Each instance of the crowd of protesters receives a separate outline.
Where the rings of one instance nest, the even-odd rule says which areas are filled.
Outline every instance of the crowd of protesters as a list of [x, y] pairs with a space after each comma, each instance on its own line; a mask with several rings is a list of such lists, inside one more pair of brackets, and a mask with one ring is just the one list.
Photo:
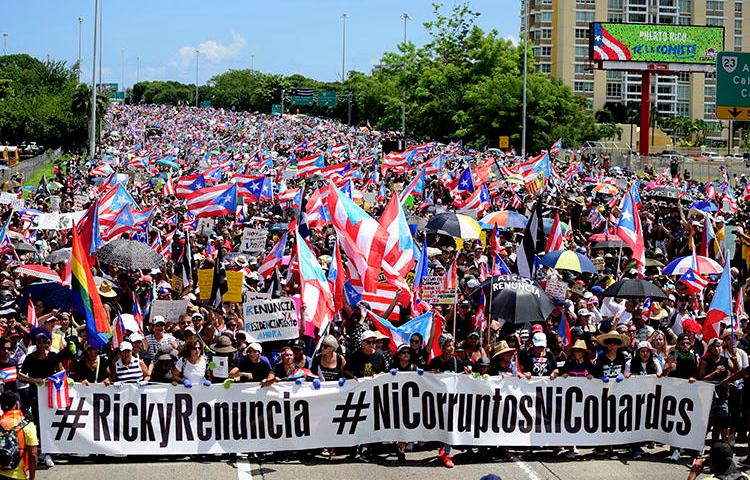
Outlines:
[[[12, 246], [0, 260], [0, 367], [5, 391], [16, 392], [21, 407], [38, 421], [37, 397], [47, 378], [62, 370], [79, 383], [155, 382], [195, 388], [204, 385], [254, 381], [262, 386], [303, 378], [339, 382], [397, 371], [450, 372], [489, 377], [585, 377], [593, 381], [622, 382], [642, 374], [716, 383], [709, 424], [711, 438], [730, 459], [722, 471], [735, 469], [731, 451], [747, 441], [750, 424], [749, 339], [744, 335], [747, 319], [742, 304], [733, 303], [733, 316], [707, 341], [704, 326], [719, 275], [709, 273], [707, 287], [696, 293], [679, 276], [663, 274], [662, 266], [698, 251], [731, 269], [732, 294], [745, 293], [750, 279], [750, 221], [744, 203], [747, 181], [744, 177], [707, 182], [690, 179], [675, 168], [628, 172], [581, 151], [555, 151], [549, 159], [556, 173], [538, 192], [513, 166], [526, 160], [497, 150], [475, 151], [454, 143], [407, 144], [417, 151], [408, 168], [384, 168], [381, 149], [394, 135], [303, 116], [273, 116], [181, 107], [113, 105], [106, 114], [103, 143], [94, 159], [71, 159], [56, 165], [56, 174], [37, 190], [24, 186], [23, 178], [11, 178], [2, 190], [24, 197], [26, 204], [11, 214], [7, 235]], [[426, 238], [429, 274], [442, 276], [455, 269], [458, 286], [454, 304], [428, 306], [444, 318], [443, 332], [436, 332], [440, 355], [432, 355], [430, 340], [416, 333], [396, 349], [371, 321], [370, 310], [400, 326], [416, 314], [397, 288], [380, 311], [363, 300], [352, 306], [347, 296], [328, 329], [290, 341], [260, 342], [246, 332], [240, 305], [226, 303], [217, 309], [200, 299], [196, 272], [223, 258], [226, 270], [244, 271], [243, 295], [260, 291], [276, 298], [300, 293], [294, 261], [282, 262], [268, 279], [257, 273], [260, 264], [283, 232], [269, 227], [300, 222], [299, 203], [278, 201], [279, 193], [303, 186], [293, 169], [297, 159], [324, 152], [326, 166], [349, 161], [349, 180], [362, 197], [353, 196], [374, 219], [379, 217], [392, 193], [402, 192], [421, 166], [441, 155], [440, 171], [427, 176], [422, 192], [405, 203], [418, 246]], [[65, 310], [41, 297], [33, 297], [36, 327], [28, 317], [26, 288], [37, 280], [17, 272], [19, 264], [45, 264], [65, 279], [67, 258], [51, 263], [47, 257], [71, 245], [70, 229], [36, 229], [34, 216], [56, 210], [64, 213], [84, 210], [118, 183], [118, 174], [128, 174], [123, 184], [140, 208], [154, 207], [143, 240], [166, 256], [164, 267], [132, 271], [97, 262], [92, 266], [99, 294], [111, 320], [139, 309], [144, 313], [140, 331], [127, 331], [120, 345], [90, 346], [80, 312]], [[436, 213], [457, 209], [455, 178], [467, 168], [475, 168], [474, 183], [487, 185], [491, 203], [473, 211], [479, 217], [500, 209], [529, 215], [541, 197], [544, 218], [559, 217], [566, 225], [561, 247], [590, 257], [597, 270], [594, 274], [540, 266], [535, 276], [543, 284], [551, 279], [566, 284], [565, 298], [553, 298], [555, 308], [543, 322], [492, 318], [481, 321], [478, 289], [501, 265], [516, 273], [524, 226], [485, 230], [485, 239], [456, 239], [424, 229], [424, 222]], [[274, 198], [245, 202], [234, 216], [216, 217], [205, 223], [192, 220], [183, 200], [165, 191], [166, 182], [220, 166], [215, 182], [231, 182], [234, 174], [264, 174], [273, 179]], [[645, 266], [633, 262], [631, 249], [619, 242], [616, 230], [623, 197], [635, 186], [641, 198], [640, 220], [645, 241]], [[643, 278], [663, 291], [663, 299], [625, 299], [602, 295], [607, 287], [621, 278]], [[308, 242], [324, 270], [329, 271], [335, 231], [324, 222], [311, 226]], [[188, 298], [187, 310], [175, 322], [149, 313], [151, 300]], [[245, 227], [270, 229], [265, 251], [254, 255], [238, 252]], [[594, 455], [643, 457], [650, 444], [596, 448]], [[404, 460], [413, 446], [402, 442], [389, 451], [362, 445], [352, 453], [368, 460], [375, 451]], [[331, 179], [318, 175], [304, 180], [307, 196]], [[451, 446], [443, 445], [437, 454], [446, 467], [453, 467]], [[697, 454], [672, 447], [668, 455], [674, 462]], [[719, 211], [689, 207], [699, 200], [715, 204]], [[559, 450], [570, 458], [580, 455], [576, 447]], [[41, 451], [39, 459], [51, 468], [53, 459]], [[13, 405], [13, 397], [0, 397], [0, 406]], [[615, 189], [600, 194], [595, 187], [605, 184]], [[156, 246], [155, 239], [171, 239], [171, 244]], [[290, 235], [286, 254], [290, 254], [295, 239]], [[138, 239], [133, 230], [119, 235]], [[174, 278], [192, 279], [176, 286]], [[559, 322], [569, 325], [569, 339]], [[477, 454], [500, 453], [481, 449]]]

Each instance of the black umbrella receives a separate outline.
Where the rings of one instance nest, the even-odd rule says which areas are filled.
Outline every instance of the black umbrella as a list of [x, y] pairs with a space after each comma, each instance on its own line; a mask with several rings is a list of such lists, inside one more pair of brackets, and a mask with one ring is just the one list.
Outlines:
[[34, 246], [30, 244], [22, 242], [18, 242], [13, 244], [15, 250], [18, 252], [33, 253], [37, 253], [37, 252]]
[[492, 300], [491, 311], [491, 317], [499, 319], [515, 324], [521, 324], [545, 321], [553, 309], [553, 302], [544, 291], [536, 282], [518, 275], [501, 275], [485, 281], [482, 286], [488, 303]]
[[614, 283], [603, 292], [601, 296], [608, 297], [612, 297], [636, 299], [650, 297], [656, 299], [664, 299], [666, 296], [662, 289], [650, 282], [640, 279], [624, 279]]
[[72, 304], [71, 289], [56, 282], [38, 282], [27, 285], [23, 290], [23, 294], [21, 297], [21, 305], [26, 305], [29, 297], [34, 301], [41, 300], [51, 309], [59, 309], [65, 311], [70, 310]]
[[160, 268], [164, 263], [164, 258], [149, 246], [148, 244], [138, 241], [126, 239], [117, 239], [108, 243], [96, 252], [94, 256], [100, 261], [105, 264], [131, 270]]
[[67, 263], [70, 259], [72, 255], [72, 249], [69, 247], [65, 248], [59, 249], [50, 253], [44, 260], [45, 263], [55, 264], [58, 263]]

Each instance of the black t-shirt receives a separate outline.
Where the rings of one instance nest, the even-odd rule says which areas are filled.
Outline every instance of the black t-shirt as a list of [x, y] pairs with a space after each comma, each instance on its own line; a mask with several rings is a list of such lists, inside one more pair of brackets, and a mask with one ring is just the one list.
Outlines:
[[252, 381], [242, 377], [239, 382], [259, 382], [267, 378], [271, 370], [269, 366], [264, 361], [260, 360], [256, 363], [250, 361], [249, 357], [241, 359], [238, 366], [240, 372], [252, 374]]
[[462, 359], [455, 357], [455, 356], [447, 360], [443, 360], [442, 356], [439, 356], [432, 359], [428, 365], [428, 370], [432, 371], [445, 372], [453, 372], [460, 373], [464, 372], [465, 363]]
[[614, 359], [610, 359], [605, 353], [599, 355], [596, 360], [594, 377], [599, 378], [606, 376], [610, 378], [616, 378], [619, 374], [624, 373], [624, 367], [628, 359], [622, 351], [618, 351]]
[[354, 376], [358, 378], [370, 376], [384, 372], [386, 368], [386, 362], [382, 352], [376, 351], [370, 355], [363, 354], [362, 350], [358, 350], [353, 353], [347, 361], [346, 369], [352, 372]]
[[520, 362], [524, 373], [529, 372], [533, 376], [537, 377], [548, 376], [557, 368], [557, 360], [553, 353], [547, 348], [544, 356], [534, 356], [531, 350], [522, 352], [520, 356]]
[[38, 359], [32, 354], [27, 355], [22, 365], [21, 370], [27, 376], [39, 379], [45, 379], [57, 373], [56, 367], [61, 362], [57, 354], [50, 352], [44, 359]]

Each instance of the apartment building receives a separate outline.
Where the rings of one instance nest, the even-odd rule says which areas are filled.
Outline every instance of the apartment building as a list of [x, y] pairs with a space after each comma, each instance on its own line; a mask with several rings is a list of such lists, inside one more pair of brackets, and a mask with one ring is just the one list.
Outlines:
[[[536, 70], [560, 78], [577, 93], [588, 98], [590, 108], [596, 111], [603, 108], [606, 102], [640, 102], [641, 92], [640, 73], [595, 70], [589, 59], [589, 26], [592, 21], [612, 22], [723, 26], [725, 30], [725, 51], [750, 51], [750, 30], [745, 35], [745, 17], [750, 15], [750, 0], [521, 0], [521, 34], [524, 34], [525, 2], [529, 2], [528, 23]], [[718, 123], [715, 117], [715, 74], [682, 73], [678, 75], [653, 75], [651, 85], [652, 101], [659, 115], [675, 115], [702, 118], [714, 125]], [[720, 139], [720, 133], [708, 136]]]

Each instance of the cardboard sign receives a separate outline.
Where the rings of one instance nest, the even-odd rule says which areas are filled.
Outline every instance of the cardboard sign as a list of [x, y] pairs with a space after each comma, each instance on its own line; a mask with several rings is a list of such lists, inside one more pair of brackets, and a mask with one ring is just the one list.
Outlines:
[[186, 312], [188, 301], [187, 299], [173, 300], [167, 300], [155, 299], [151, 305], [151, 314], [150, 318], [152, 321], [155, 316], [160, 315], [164, 317], [166, 321], [176, 323], [181, 315]]
[[244, 253], [257, 254], [265, 251], [266, 238], [268, 234], [267, 229], [244, 228], [243, 234], [240, 247], [240, 251]]
[[568, 285], [567, 283], [556, 278], [548, 278], [546, 282], [546, 286], [545, 291], [550, 297], [554, 297], [563, 299], [567, 298]]
[[299, 337], [299, 324], [295, 304], [289, 297], [271, 300], [253, 300], [243, 304], [245, 330], [248, 335], [259, 342], [293, 339]]
[[61, 197], [57, 195], [53, 195], [49, 197], [50, 205], [50, 210], [53, 212], [60, 212], [60, 209]]
[[432, 304], [455, 304], [457, 298], [455, 289], [445, 289], [443, 286], [444, 276], [431, 275], [424, 277], [422, 285], [423, 293], [423, 300]]
[[[227, 292], [222, 297], [222, 302], [233, 302], [238, 303], [242, 302], [242, 286], [244, 279], [244, 272], [226, 271], [226, 275], [228, 288]], [[206, 301], [210, 299], [213, 286], [213, 279], [214, 273], [213, 269], [200, 269], [198, 272], [199, 300]]]

